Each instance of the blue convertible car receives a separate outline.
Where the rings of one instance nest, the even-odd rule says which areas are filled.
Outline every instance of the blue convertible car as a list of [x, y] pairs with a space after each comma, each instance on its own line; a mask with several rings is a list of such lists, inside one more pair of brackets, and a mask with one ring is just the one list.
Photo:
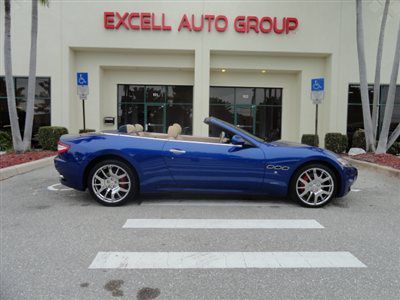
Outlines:
[[136, 197], [141, 193], [155, 193], [183, 191], [192, 192], [253, 194], [263, 194], [273, 196], [289, 196], [306, 207], [320, 207], [328, 203], [332, 198], [346, 196], [357, 177], [357, 169], [351, 166], [348, 162], [329, 151], [316, 147], [280, 141], [269, 143], [241, 129], [214, 117], [205, 118], [205, 124], [217, 127], [221, 133], [220, 137], [201, 137], [182, 135], [179, 123], [169, 126], [167, 134], [148, 132], [144, 132], [141, 124], [120, 126], [119, 130], [79, 135], [63, 135], [58, 143], [58, 155], [55, 159], [55, 166], [60, 174], [61, 181], [64, 185], [83, 191], [88, 188], [93, 198], [103, 205], [111, 206], [120, 205]]

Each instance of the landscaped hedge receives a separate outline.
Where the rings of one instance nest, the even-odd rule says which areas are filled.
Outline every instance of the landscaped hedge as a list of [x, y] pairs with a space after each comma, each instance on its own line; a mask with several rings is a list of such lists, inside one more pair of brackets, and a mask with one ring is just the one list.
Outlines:
[[357, 129], [354, 133], [352, 139], [352, 143], [351, 147], [354, 148], [361, 148], [365, 150], [366, 146], [365, 135], [365, 131], [362, 129]]
[[317, 134], [317, 144], [315, 145], [315, 134], [303, 134], [302, 137], [301, 142], [302, 144], [306, 144], [311, 146], [318, 146], [319, 144], [319, 138]]
[[56, 126], [44, 126], [39, 128], [38, 135], [38, 139], [39, 143], [44, 150], [57, 150], [57, 144], [59, 140], [60, 137], [65, 134], [68, 134], [68, 130], [64, 127]]
[[400, 142], [396, 142], [388, 149], [387, 153], [395, 155], [400, 155]]
[[325, 136], [325, 148], [336, 153], [342, 153], [346, 151], [347, 150], [348, 140], [347, 135], [346, 135], [339, 133], [327, 133]]
[[95, 130], [93, 129], [80, 129], [79, 132], [79, 134], [86, 133], [95, 132]]
[[0, 151], [6, 151], [12, 148], [12, 139], [8, 132], [2, 131], [0, 131]]

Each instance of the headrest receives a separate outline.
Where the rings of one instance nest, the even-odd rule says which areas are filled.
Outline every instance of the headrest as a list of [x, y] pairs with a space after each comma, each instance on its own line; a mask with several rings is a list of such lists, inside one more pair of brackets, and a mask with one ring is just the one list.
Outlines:
[[133, 133], [137, 132], [136, 131], [136, 129], [134, 125], [130, 124], [128, 124], [127, 127], [127, 132], [128, 134]]
[[136, 132], [136, 129], [134, 125], [130, 124], [125, 124], [127, 125], [123, 125], [118, 128], [118, 131], [122, 133], [132, 133]]
[[144, 129], [142, 125], [140, 124], [135, 124], [136, 131], [139, 132], [143, 132], [143, 128]]
[[175, 126], [169, 126], [168, 129], [168, 133], [167, 131], [168, 138], [173, 138], [173, 139], [177, 138], [178, 134], [179, 136], [179, 131], [177, 127]]
[[178, 135], [180, 135], [182, 132], [182, 128], [178, 123], [174, 123], [172, 126], [176, 127], [178, 131]]

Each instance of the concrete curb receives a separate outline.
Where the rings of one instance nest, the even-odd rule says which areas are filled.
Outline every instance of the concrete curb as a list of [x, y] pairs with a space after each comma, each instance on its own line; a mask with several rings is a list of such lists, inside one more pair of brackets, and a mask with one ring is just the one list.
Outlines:
[[354, 165], [358, 167], [364, 167], [368, 169], [376, 171], [387, 175], [394, 176], [400, 178], [400, 170], [395, 169], [390, 167], [380, 165], [372, 163], [354, 159], [347, 157], [345, 159], [352, 163]]
[[55, 156], [51, 156], [45, 158], [25, 163], [0, 169], [0, 181], [10, 178], [14, 176], [32, 171], [41, 168], [48, 166], [52, 164]]

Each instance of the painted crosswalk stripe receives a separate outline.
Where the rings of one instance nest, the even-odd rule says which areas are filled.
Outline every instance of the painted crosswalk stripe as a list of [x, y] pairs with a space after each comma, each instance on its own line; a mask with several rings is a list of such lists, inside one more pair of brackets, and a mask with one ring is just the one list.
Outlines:
[[325, 228], [315, 220], [311, 219], [128, 219], [122, 228], [149, 229], [316, 229]]
[[141, 203], [142, 206], [190, 206], [213, 207], [227, 207], [270, 207], [283, 206], [287, 207], [292, 206], [297, 206], [297, 204], [287, 201], [265, 201], [243, 200], [233, 200], [213, 199], [208, 200], [146, 200]]
[[349, 252], [99, 252], [89, 267], [89, 269], [203, 269], [264, 268], [366, 268], [364, 264]]

